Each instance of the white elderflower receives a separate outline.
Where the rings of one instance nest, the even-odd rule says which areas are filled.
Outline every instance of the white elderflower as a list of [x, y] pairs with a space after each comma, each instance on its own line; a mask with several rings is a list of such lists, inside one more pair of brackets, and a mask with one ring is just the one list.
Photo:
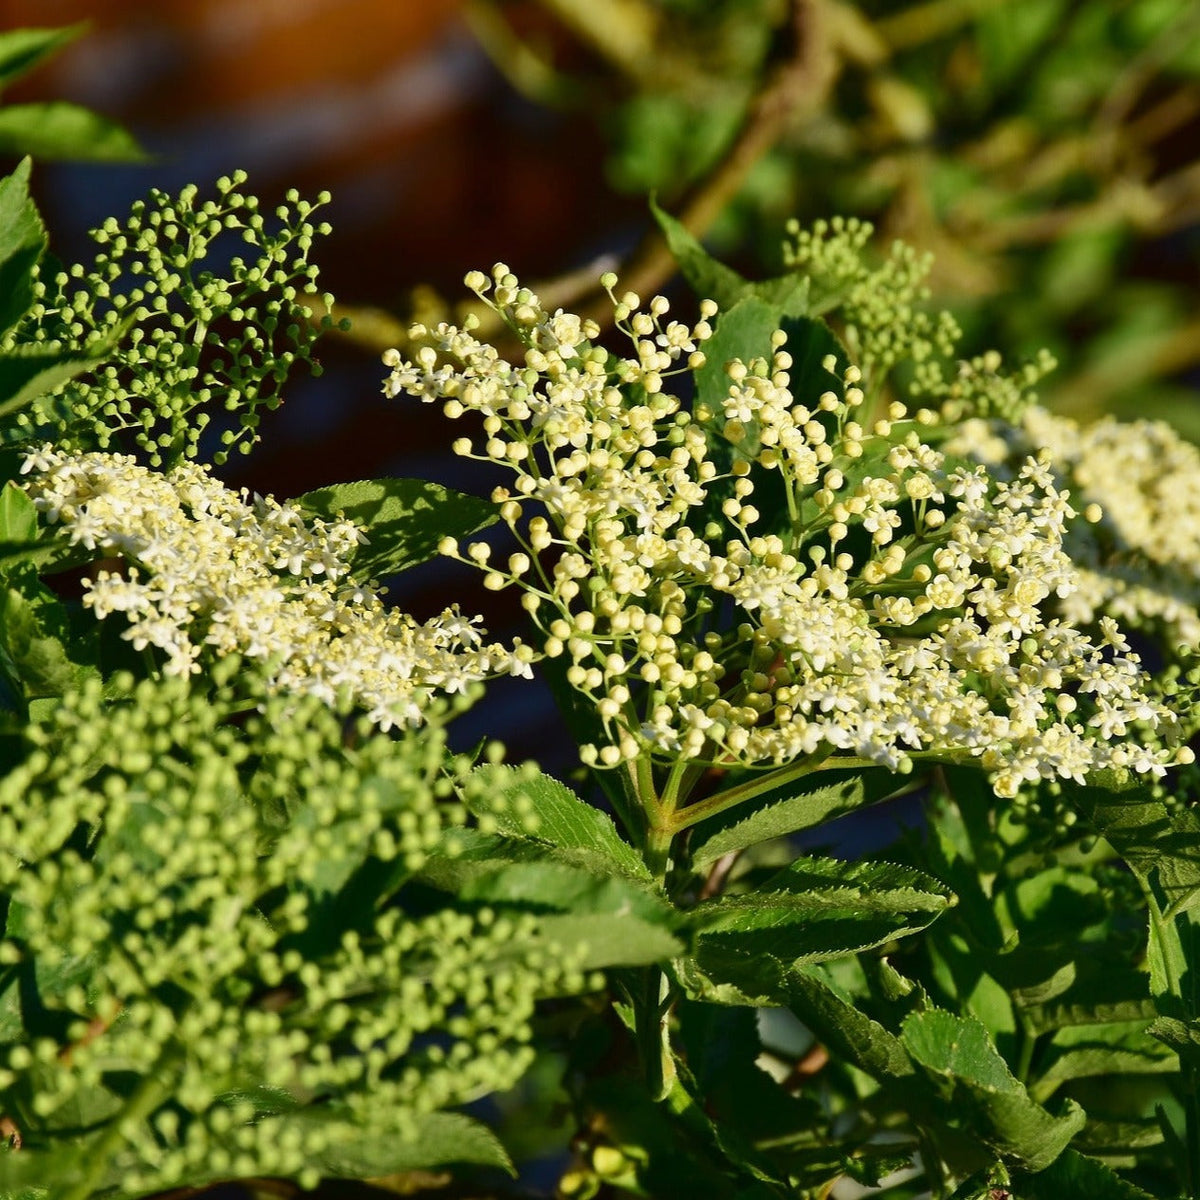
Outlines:
[[1063, 542], [1074, 569], [1074, 590], [1060, 602], [1061, 612], [1076, 624], [1090, 627], [1106, 617], [1162, 635], [1168, 654], [1178, 646], [1200, 647], [1200, 451], [1162, 421], [1123, 422], [1109, 416], [1087, 427], [1033, 405], [1026, 407], [1016, 425], [976, 418], [962, 423], [947, 446], [950, 452], [975, 458], [996, 473], [1007, 473], [1019, 459], [1042, 447], [1059, 486], [1069, 486], [1085, 519], [1072, 521]]
[[[866, 761], [904, 772], [915, 755], [981, 763], [1002, 795], [1038, 779], [1072, 778], [1114, 766], [1158, 774], [1174, 758], [1175, 717], [1149, 696], [1140, 663], [1109, 636], [1093, 641], [1072, 619], [1071, 601], [1088, 587], [1067, 551], [1067, 534], [1075, 513], [1048, 456], [1029, 451], [1004, 474], [983, 466], [946, 468], [943, 453], [921, 440], [921, 426], [898, 402], [868, 423], [859, 370], [828, 359], [797, 401], [784, 333], [773, 336], [771, 358], [728, 363], [725, 397], [690, 408], [666, 386], [684, 353], [692, 370], [704, 362], [687, 345], [704, 343], [716, 307], [705, 303], [689, 337], [662, 322], [668, 302], [612, 293], [618, 325], [634, 348], [626, 357], [544, 332], [557, 323], [502, 265], [471, 284], [526, 341], [525, 363], [512, 364], [448, 328], [436, 332], [439, 356], [419, 363], [449, 380], [439, 397], [452, 419], [472, 410], [482, 419], [483, 439], [461, 439], [455, 450], [506, 468], [514, 484], [495, 493], [504, 519], [523, 546], [504, 569], [484, 546], [448, 550], [486, 570], [488, 587], [520, 586], [549, 656], [567, 659], [566, 678], [595, 704], [609, 741], [585, 752], [599, 766], [657, 764], [674, 778], [680, 762], [752, 766]], [[385, 391], [435, 399], [397, 353]]]
[[26, 491], [48, 521], [64, 525], [72, 541], [92, 551], [124, 558], [122, 571], [100, 570], [85, 585], [84, 602], [100, 620], [119, 612], [129, 624], [123, 635], [138, 651], [153, 647], [163, 653], [165, 675], [198, 674], [205, 651], [269, 661], [271, 686], [280, 691], [315, 694], [329, 704], [346, 691], [380, 728], [418, 724], [431, 692], [461, 693], [476, 681], [502, 674], [530, 675], [530, 649], [486, 644], [477, 626], [452, 608], [425, 624], [385, 606], [377, 594], [349, 578], [351, 554], [366, 537], [352, 521], [311, 518], [289, 503], [231, 492], [196, 463], [184, 463], [164, 474], [141, 467], [130, 457], [102, 453], [75, 455], [44, 448], [27, 455], [24, 465]]

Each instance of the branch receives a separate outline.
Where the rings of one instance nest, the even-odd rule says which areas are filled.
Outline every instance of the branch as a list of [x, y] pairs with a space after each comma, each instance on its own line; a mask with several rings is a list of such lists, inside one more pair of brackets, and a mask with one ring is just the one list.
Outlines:
[[[740, 189], [751, 169], [775, 144], [795, 118], [812, 111], [826, 98], [838, 72], [825, 0], [792, 0], [792, 54], [778, 69], [751, 106], [726, 155], [708, 176], [695, 186], [683, 202], [679, 220], [694, 235], [701, 238]], [[658, 229], [650, 231], [622, 267], [606, 260], [530, 286], [547, 308], [583, 306], [579, 315], [594, 318], [603, 328], [611, 322], [611, 304], [598, 286], [598, 276], [611, 268], [620, 276], [622, 288], [644, 294], [656, 291], [675, 269], [674, 261]], [[380, 309], [336, 305], [333, 319], [350, 318], [351, 330], [341, 336], [374, 352], [407, 346], [407, 323]], [[452, 309], [446, 305], [445, 319], [458, 319], [469, 310], [481, 319], [476, 336], [493, 339], [503, 328], [494, 312], [478, 304]]]
[[[792, 0], [793, 55], [775, 71], [773, 78], [752, 104], [731, 148], [712, 173], [692, 190], [683, 203], [678, 217], [682, 225], [697, 238], [701, 238], [741, 188], [752, 167], [772, 148], [796, 116], [812, 111], [826, 97], [836, 77], [838, 67], [832, 51], [822, 0]], [[643, 294], [655, 291], [675, 270], [674, 261], [661, 234], [656, 229], [648, 233], [619, 272], [622, 287]], [[612, 315], [608, 302], [595, 300], [581, 313], [605, 324]]]

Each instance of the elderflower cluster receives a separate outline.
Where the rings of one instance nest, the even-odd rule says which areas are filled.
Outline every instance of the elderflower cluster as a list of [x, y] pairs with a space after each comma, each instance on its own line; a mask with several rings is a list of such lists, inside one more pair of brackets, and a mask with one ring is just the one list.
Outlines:
[[[562, 312], [551, 314], [500, 264], [489, 282], [477, 273], [467, 282], [496, 308], [527, 345], [523, 363], [511, 363], [463, 329], [413, 330], [426, 345], [413, 363], [391, 351], [385, 392], [442, 401], [448, 417], [482, 420], [482, 437], [455, 442], [457, 453], [509, 467], [515, 483], [494, 495], [522, 550], [497, 563], [485, 544], [442, 548], [484, 568], [488, 587], [520, 586], [549, 656], [568, 658], [567, 680], [595, 703], [610, 744], [585, 749], [585, 757], [607, 767], [636, 759], [751, 766], [822, 760], [832, 755], [908, 770], [914, 753], [983, 764], [999, 794], [1014, 795], [1025, 783], [1120, 768], [1161, 775], [1173, 759], [1174, 715], [1150, 697], [1139, 662], [1111, 620], [1096, 640], [1052, 610], [1079, 587], [1062, 539], [1073, 511], [1042, 457], [1028, 456], [1014, 479], [997, 481], [983, 468], [952, 468], [920, 435], [937, 417], [924, 411], [913, 421], [899, 402], [867, 427], [859, 371], [826, 357], [820, 377], [792, 380], [785, 333], [774, 336], [772, 359], [728, 363], [726, 392], [688, 406], [663, 386], [670, 374], [700, 367], [716, 306], [706, 302], [695, 327], [669, 321], [666, 299], [615, 298], [617, 325], [633, 342], [634, 355], [620, 358], [590, 343], [586, 325]], [[1128, 736], [1139, 728], [1156, 732], [1153, 745]]]
[[86, 582], [83, 601], [99, 619], [120, 612], [129, 624], [123, 635], [138, 649], [160, 650], [166, 675], [197, 674], [205, 649], [267, 662], [273, 689], [293, 694], [311, 693], [330, 705], [344, 692], [382, 729], [419, 723], [431, 692], [464, 693], [471, 683], [499, 674], [529, 675], [530, 648], [485, 644], [476, 622], [451, 608], [425, 624], [386, 606], [376, 592], [350, 578], [350, 556], [365, 535], [349, 520], [326, 521], [305, 515], [293, 505], [229, 491], [200, 464], [184, 462], [164, 474], [141, 467], [131, 457], [99, 453], [77, 455], [47, 447], [29, 454], [23, 464], [28, 494], [49, 523], [62, 525], [75, 546], [124, 560], [120, 570], [100, 569]]
[[[48, 722], [27, 726], [20, 763], [0, 782], [0, 895], [8, 915], [0, 968], [0, 1113], [25, 1146], [5, 1164], [63, 1195], [87, 1178], [93, 1195], [112, 1185], [135, 1195], [230, 1178], [288, 1176], [315, 1187], [323, 1164], [341, 1163], [329, 1173], [354, 1173], [360, 1145], [393, 1148], [421, 1137], [422, 1115], [513, 1084], [531, 1061], [528, 1024], [536, 999], [589, 986], [558, 944], [542, 940], [532, 919], [487, 910], [405, 913], [395, 895], [466, 812], [451, 793], [472, 797], [477, 786], [468, 763], [448, 757], [438, 719], [397, 739], [375, 734], [361, 721], [349, 740], [342, 716], [309, 697], [289, 706], [263, 695], [264, 713], [231, 723], [241, 701], [226, 685], [247, 669], [228, 660], [215, 673], [216, 695], [194, 692], [183, 679], [96, 681], [65, 697]], [[15, 998], [23, 978], [38, 979], [36, 1010]], [[74, 1132], [46, 1149], [47, 1134], [67, 1127]]]
[[1109, 416], [1088, 427], [1030, 405], [1015, 425], [975, 418], [962, 423], [947, 446], [950, 451], [975, 458], [1001, 474], [1036, 446], [1045, 447], [1055, 476], [1079, 497], [1091, 521], [1073, 523], [1066, 542], [1075, 569], [1076, 587], [1061, 603], [1062, 616], [1081, 626], [1094, 626], [1102, 613], [1163, 636], [1169, 647], [1200, 648], [1200, 451], [1165, 423], [1156, 421], [1123, 422]]

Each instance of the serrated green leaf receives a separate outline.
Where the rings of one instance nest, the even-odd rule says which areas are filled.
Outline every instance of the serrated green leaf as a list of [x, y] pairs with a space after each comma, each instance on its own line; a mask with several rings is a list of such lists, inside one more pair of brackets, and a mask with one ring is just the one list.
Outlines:
[[741, 805], [715, 818], [696, 824], [691, 836], [691, 862], [696, 871], [702, 871], [725, 854], [802, 830], [812, 828], [843, 814], [877, 802], [896, 789], [895, 776], [882, 770], [866, 772], [832, 772], [802, 778], [747, 805]]
[[1075, 1149], [1087, 1153], [1108, 1156], [1128, 1155], [1142, 1149], [1162, 1146], [1167, 1141], [1162, 1127], [1155, 1116], [1137, 1120], [1116, 1120], [1098, 1119], [1090, 1115], [1088, 1124], [1076, 1140]]
[[357, 523], [367, 534], [369, 542], [357, 548], [351, 559], [351, 570], [358, 579], [381, 578], [436, 556], [442, 537], [462, 538], [496, 521], [496, 507], [487, 501], [418, 479], [378, 479], [336, 484], [297, 496], [295, 502], [310, 513], [328, 519], [341, 515]]
[[1023, 1200], [1153, 1200], [1150, 1194], [1120, 1178], [1104, 1163], [1081, 1153], [1068, 1149], [1043, 1170], [1033, 1174], [1022, 1173], [1014, 1179], [1014, 1193]]
[[817, 968], [794, 968], [782, 973], [772, 993], [776, 1003], [782, 1003], [806, 1025], [829, 1051], [877, 1079], [901, 1079], [914, 1075], [914, 1067], [902, 1041], [879, 1023], [860, 1011], [851, 999], [841, 994]]
[[962, 1182], [948, 1200], [996, 1200], [998, 1194], [1006, 1197], [1010, 1195], [1009, 1188], [1011, 1181], [1008, 1171], [1002, 1163], [997, 1162], [986, 1168], [975, 1173]]
[[1161, 911], [1181, 912], [1200, 904], [1200, 815], [1189, 809], [1169, 810], [1164, 803], [1151, 797], [1142, 787], [1117, 794], [1090, 786], [1073, 791], [1075, 799], [1093, 825], [1108, 841], [1153, 895]]
[[66, 644], [70, 629], [64, 614], [55, 602], [30, 598], [24, 589], [13, 587], [0, 587], [0, 656], [12, 669], [27, 699], [59, 696], [95, 672], [94, 666], [74, 660]]
[[530, 839], [566, 849], [579, 849], [610, 858], [614, 869], [626, 874], [649, 879], [651, 874], [635, 849], [620, 837], [612, 820], [608, 815], [584, 802], [566, 785], [543, 773], [528, 779], [522, 770], [505, 765], [479, 767], [475, 774], [489, 779], [486, 793], [467, 802], [477, 816], [487, 815], [494, 821], [499, 832], [509, 837]]
[[901, 1039], [910, 1056], [932, 1076], [946, 1082], [952, 1102], [971, 1123], [977, 1136], [994, 1150], [1030, 1171], [1041, 1171], [1052, 1163], [1086, 1122], [1086, 1113], [1077, 1103], [1069, 1100], [1063, 1113], [1056, 1117], [1035, 1102], [1020, 1082], [1013, 1077], [980, 1021], [936, 1009], [912, 1014], [902, 1024]]
[[701, 969], [694, 958], [682, 958], [674, 964], [674, 975], [690, 996], [712, 1003], [756, 1007], [783, 1007], [792, 1012], [833, 1055], [859, 1068], [877, 1080], [914, 1078], [914, 1067], [900, 1039], [868, 1015], [830, 979], [827, 969], [820, 966], [789, 967], [770, 955], [719, 962], [711, 973]]
[[327, 1177], [358, 1180], [379, 1179], [407, 1172], [454, 1165], [470, 1165], [496, 1168], [515, 1176], [513, 1165], [497, 1137], [483, 1123], [459, 1113], [404, 1114], [390, 1132], [371, 1126], [363, 1127], [318, 1105], [263, 1119], [259, 1128], [285, 1136], [306, 1135], [309, 1131], [320, 1132], [322, 1147], [313, 1154], [313, 1164]]
[[696, 959], [707, 972], [730, 955], [735, 959], [764, 955], [795, 964], [820, 962], [876, 946], [926, 927], [954, 901], [951, 893], [935, 880], [912, 869], [884, 863], [852, 863], [829, 859], [801, 858], [749, 895], [724, 897], [702, 903], [692, 912], [699, 929]]
[[51, 101], [0, 106], [0, 153], [29, 156], [40, 159], [103, 162], [144, 162], [149, 157], [131, 133], [119, 124], [76, 104], [64, 101]]
[[0, 34], [0, 88], [4, 88], [37, 66], [80, 35], [86, 27], [83, 23], [60, 28], [19, 28]]
[[583, 942], [587, 952], [582, 966], [642, 965], [670, 958], [683, 950], [676, 933], [687, 920], [652, 883], [612, 872], [610, 859], [590, 851], [541, 845], [532, 841], [466, 832], [454, 835], [458, 853], [432, 856], [421, 872], [422, 880], [467, 902], [510, 907], [538, 914], [543, 935], [570, 952]]
[[713, 299], [722, 309], [730, 308], [747, 293], [750, 283], [736, 271], [714, 259], [682, 224], [666, 212], [651, 198], [649, 202], [651, 212], [662, 231], [671, 253], [688, 283], [699, 298]]
[[1089, 1026], [1113, 1022], [1148, 1021], [1154, 1018], [1156, 1011], [1152, 998], [1148, 995], [1148, 981], [1145, 975], [1131, 969], [1117, 977], [1107, 977], [1101, 972], [1081, 974], [1069, 989], [1047, 1002], [1020, 1009], [1022, 1021], [1035, 1036], [1066, 1027]]
[[0, 181], [0, 335], [9, 332], [29, 309], [33, 298], [33, 272], [45, 249], [46, 234], [39, 215], [28, 190], [31, 167], [30, 161], [26, 157], [11, 174]]
[[1172, 1073], [1178, 1070], [1177, 1056], [1161, 1041], [1157, 1040], [1143, 1022], [1125, 1022], [1109, 1025], [1068, 1027], [1057, 1032], [1047, 1049], [1035, 1084], [1030, 1087], [1031, 1095], [1043, 1103], [1059, 1085], [1072, 1079], [1121, 1074], [1151, 1074]]
[[92, 357], [84, 356], [72, 349], [54, 350], [39, 347], [16, 349], [0, 355], [0, 418], [7, 417], [80, 374], [97, 366], [103, 359], [102, 355]]
[[1194, 1069], [1200, 1067], [1200, 1022], [1183, 1020], [1173, 1017], [1158, 1017], [1147, 1028], [1146, 1032], [1166, 1045]]
[[582, 956], [576, 961], [581, 970], [591, 970], [622, 966], [646, 966], [670, 960], [682, 950], [682, 943], [665, 927], [628, 912], [619, 911], [612, 914], [568, 914], [545, 916], [539, 921], [539, 931], [542, 936], [559, 947], [561, 955], [572, 956], [582, 950]]

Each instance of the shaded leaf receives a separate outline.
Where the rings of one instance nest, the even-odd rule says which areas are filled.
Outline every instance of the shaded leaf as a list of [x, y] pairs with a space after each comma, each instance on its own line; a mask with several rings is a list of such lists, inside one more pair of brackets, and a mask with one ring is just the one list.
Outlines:
[[31, 167], [30, 161], [26, 157], [11, 174], [0, 181], [0, 335], [12, 329], [28, 310], [33, 300], [33, 271], [45, 249], [46, 233], [28, 190]]
[[83, 33], [86, 27], [83, 23], [68, 27], [56, 28], [19, 28], [0, 34], [0, 88], [4, 88], [40, 64]]
[[101, 162], [143, 162], [149, 157], [131, 133], [120, 125], [81, 106], [64, 101], [50, 101], [0, 106], [0, 152], [50, 160], [61, 159]]
[[62, 606], [52, 599], [30, 598], [26, 588], [0, 587], [0, 659], [11, 668], [27, 699], [60, 696], [94, 671], [92, 665], [76, 661], [68, 647], [69, 629]]
[[351, 570], [359, 580], [378, 579], [434, 557], [442, 537], [464, 537], [497, 520], [496, 507], [487, 501], [418, 479], [378, 479], [332, 485], [300, 495], [294, 502], [314, 515], [328, 519], [343, 515], [365, 530], [370, 541], [358, 547], [351, 558]]
[[1170, 1073], [1179, 1070], [1176, 1056], [1141, 1022], [1127, 1022], [1118, 1024], [1067, 1028], [1059, 1031], [1050, 1044], [1036, 1083], [1030, 1090], [1040, 1101], [1049, 1096], [1059, 1084], [1073, 1079], [1116, 1074], [1147, 1074]]
[[38, 533], [36, 508], [25, 492], [12, 480], [0, 487], [0, 544], [21, 544], [35, 541]]
[[1106, 1165], [1100, 1161], [1073, 1150], [1068, 1149], [1043, 1170], [1035, 1174], [1021, 1174], [1015, 1181], [1017, 1194], [1024, 1200], [1127, 1200], [1152, 1200], [1150, 1194], [1120, 1178]]
[[259, 1124], [264, 1130], [277, 1131], [279, 1137], [305, 1136], [310, 1132], [320, 1134], [319, 1148], [312, 1154], [312, 1161], [326, 1176], [348, 1179], [376, 1179], [412, 1171], [459, 1164], [498, 1168], [513, 1176], [515, 1171], [503, 1146], [487, 1126], [463, 1114], [443, 1112], [402, 1115], [390, 1137], [374, 1127], [364, 1128], [319, 1105], [267, 1118]]
[[1159, 1040], [1172, 1050], [1193, 1069], [1200, 1068], [1200, 1022], [1182, 1020], [1178, 1018], [1165, 1016], [1156, 1018], [1147, 1028], [1147, 1033]]
[[39, 346], [11, 350], [0, 354], [0, 418], [7, 417], [80, 374], [93, 368], [103, 361], [104, 355], [85, 356], [73, 349], [54, 350]]
[[819, 967], [788, 967], [768, 955], [759, 958], [723, 961], [710, 973], [700, 970], [693, 959], [681, 959], [675, 965], [675, 975], [690, 995], [713, 1003], [788, 1008], [834, 1056], [847, 1061], [877, 1079], [913, 1076], [914, 1068], [901, 1040], [861, 1011], [852, 998], [843, 994]]
[[[804, 405], [815, 411], [820, 395], [831, 390], [840, 395], [842, 388], [841, 372], [850, 362], [849, 352], [827, 324], [820, 317], [786, 314], [780, 326], [787, 337], [786, 349], [793, 359], [789, 374], [792, 381], [790, 387], [796, 403]], [[833, 355], [837, 363], [834, 372], [828, 371], [824, 365], [826, 358]]]
[[1075, 799], [1096, 829], [1103, 834], [1155, 898], [1160, 910], [1183, 911], [1200, 903], [1200, 815], [1189, 809], [1168, 809], [1164, 803], [1151, 797], [1143, 788], [1137, 788], [1117, 794], [1093, 786], [1074, 791]]
[[667, 928], [627, 912], [619, 912], [611, 914], [567, 914], [542, 917], [538, 925], [541, 935], [558, 946], [562, 955], [571, 956], [582, 950], [578, 963], [579, 969], [592, 970], [615, 966], [645, 966], [670, 960], [682, 950], [682, 944]]
[[529, 841], [466, 832], [455, 835], [456, 854], [432, 856], [421, 872], [421, 880], [470, 903], [512, 907], [539, 915], [541, 933], [570, 953], [583, 943], [587, 950], [582, 966], [638, 965], [661, 961], [680, 953], [683, 947], [675, 934], [686, 919], [651, 882], [611, 873], [611, 859], [592, 852], [558, 848]]

